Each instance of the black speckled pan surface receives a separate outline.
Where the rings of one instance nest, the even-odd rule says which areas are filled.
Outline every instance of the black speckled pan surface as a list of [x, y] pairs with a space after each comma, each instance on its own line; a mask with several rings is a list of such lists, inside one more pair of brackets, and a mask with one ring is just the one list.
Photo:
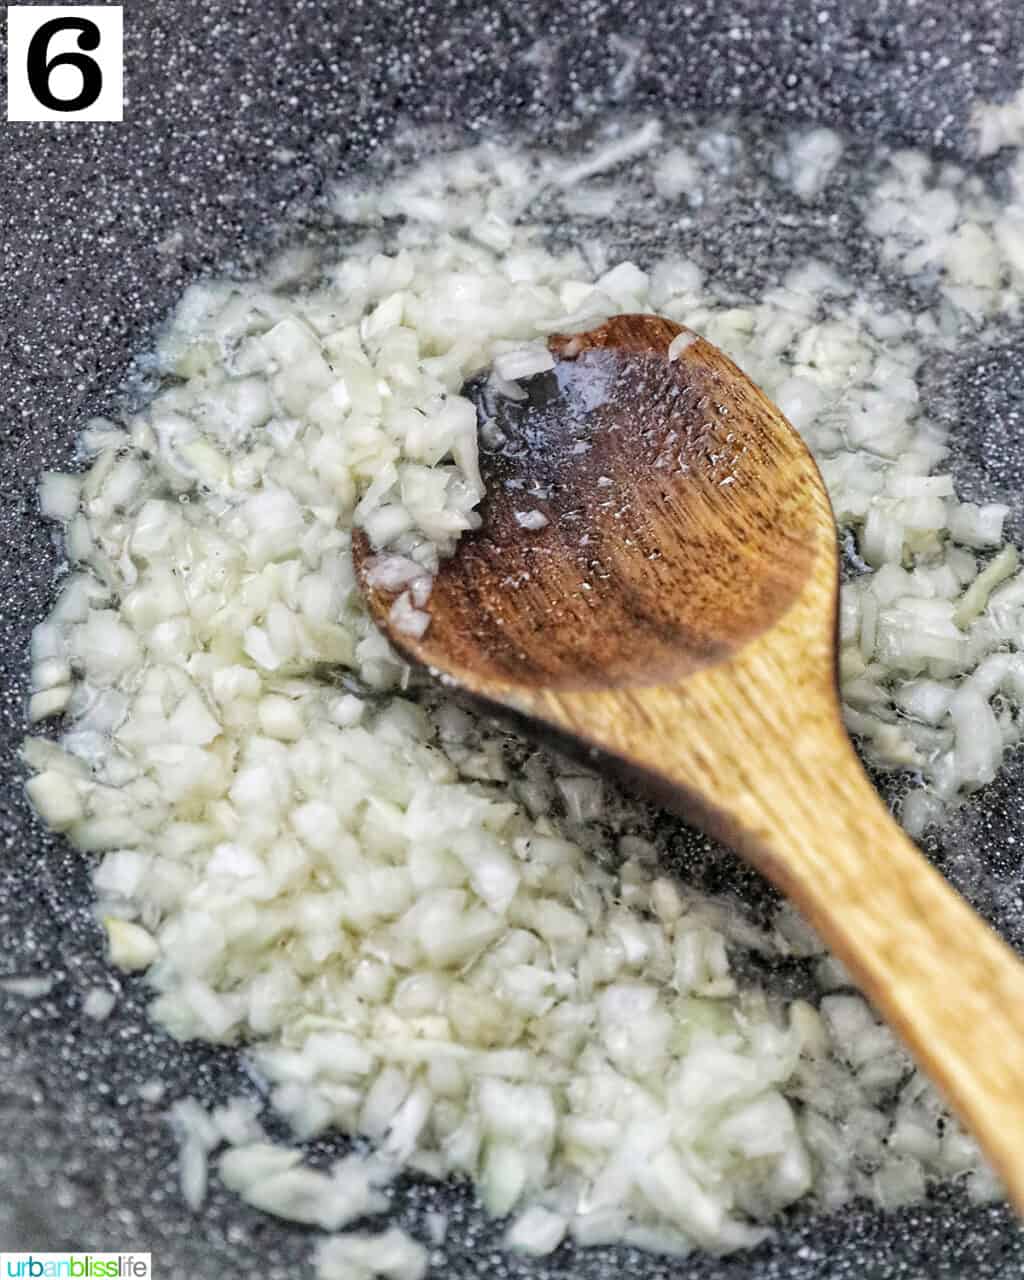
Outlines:
[[[0, 992], [0, 1248], [151, 1249], [157, 1277], [306, 1274], [310, 1235], [247, 1211], [215, 1186], [201, 1215], [189, 1215], [178, 1194], [174, 1146], [157, 1107], [139, 1102], [134, 1088], [153, 1075], [168, 1081], [168, 1099], [191, 1092], [211, 1101], [251, 1087], [231, 1053], [178, 1046], [148, 1028], [142, 983], [123, 978], [116, 1013], [102, 1025], [81, 1016], [83, 994], [108, 983], [83, 860], [38, 827], [24, 802], [15, 751], [24, 731], [27, 637], [52, 600], [58, 558], [50, 531], [38, 518], [33, 490], [42, 467], [67, 465], [82, 419], [111, 405], [130, 365], [186, 282], [200, 274], [241, 267], [276, 237], [298, 231], [333, 175], [354, 170], [410, 123], [438, 123], [485, 136], [512, 129], [549, 141], [594, 110], [727, 110], [844, 127], [861, 141], [934, 146], [951, 155], [964, 144], [967, 106], [975, 96], [1003, 97], [1024, 79], [1024, 7], [1011, 0], [981, 0], [955, 8], [945, 0], [681, 0], [677, 3], [404, 3], [305, 3], [300, 0], [129, 0], [125, 11], [127, 106], [123, 125], [0, 125], [0, 976], [48, 973], [56, 979], [51, 995], [36, 1001]], [[433, 1207], [450, 1213], [449, 1241], [432, 1274], [439, 1276], [692, 1277], [696, 1280], [981, 1279], [1024, 1276], [1024, 1237], [1003, 1207], [971, 1207], [949, 1191], [925, 1205], [885, 1217], [854, 1207], [826, 1220], [798, 1215], [781, 1226], [775, 1242], [747, 1255], [671, 1263], [627, 1250], [561, 1251], [541, 1265], [507, 1258], [465, 1189], [405, 1182], [396, 1192], [394, 1218], [415, 1231]], [[935, 372], [934, 405], [958, 418], [963, 484], [1014, 504], [1013, 533], [1020, 540], [1024, 386], [1019, 351], [1010, 348], [980, 364], [967, 358]], [[1020, 765], [1013, 765], [928, 847], [949, 875], [1018, 944], [1024, 943], [1024, 812]], [[618, 33], [641, 51], [632, 85], [613, 88], [623, 58]]]

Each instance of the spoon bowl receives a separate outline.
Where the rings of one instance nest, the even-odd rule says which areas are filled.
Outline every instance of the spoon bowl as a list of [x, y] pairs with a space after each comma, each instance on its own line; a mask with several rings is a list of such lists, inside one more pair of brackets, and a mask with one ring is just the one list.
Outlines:
[[486, 488], [480, 529], [464, 536], [433, 582], [427, 631], [417, 637], [396, 629], [390, 613], [396, 594], [372, 586], [367, 577], [374, 553], [362, 534], [353, 541], [353, 557], [373, 616], [400, 652], [528, 731], [604, 767], [740, 851], [793, 898], [976, 1134], [1019, 1208], [1024, 1206], [1024, 965], [952, 889], [895, 824], [861, 767], [843, 727], [836, 680], [837, 532], [823, 481], [804, 443], [775, 406], [722, 352], [693, 333], [660, 317], [624, 315], [586, 334], [550, 338], [554, 369], [531, 380], [528, 398], [485, 404], [480, 461]]
[[[789, 429], [779, 430], [779, 413], [717, 348], [664, 319], [624, 314], [586, 335], [550, 339], [555, 369], [533, 379], [528, 400], [498, 399], [480, 458], [486, 486], [480, 530], [465, 535], [436, 578], [429, 607], [434, 623], [414, 646], [397, 637], [418, 661], [439, 667], [476, 692], [530, 695], [537, 688], [575, 689], [652, 685], [718, 662], [779, 620], [812, 574], [827, 575], [834, 593], [838, 562], [828, 500], [816, 466], [802, 441]], [[834, 623], [828, 614], [820, 622], [826, 634]]]

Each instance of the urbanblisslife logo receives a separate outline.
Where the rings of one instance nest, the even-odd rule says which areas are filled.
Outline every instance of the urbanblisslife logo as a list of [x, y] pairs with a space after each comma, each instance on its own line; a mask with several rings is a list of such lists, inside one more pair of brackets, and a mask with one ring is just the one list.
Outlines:
[[9, 1277], [25, 1280], [132, 1280], [151, 1280], [151, 1253], [6, 1253], [0, 1253], [0, 1279], [5, 1280]]

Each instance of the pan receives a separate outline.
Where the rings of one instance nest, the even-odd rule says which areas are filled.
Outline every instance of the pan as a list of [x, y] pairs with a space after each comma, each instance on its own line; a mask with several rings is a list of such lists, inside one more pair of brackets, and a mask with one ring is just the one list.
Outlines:
[[[158, 1276], [293, 1276], [308, 1266], [310, 1233], [253, 1212], [215, 1185], [198, 1216], [184, 1208], [165, 1105], [139, 1101], [137, 1082], [158, 1076], [169, 1098], [190, 1095], [210, 1104], [255, 1088], [233, 1051], [172, 1042], [147, 1022], [145, 983], [122, 974], [115, 1013], [101, 1024], [82, 1015], [83, 992], [110, 983], [84, 859], [37, 822], [26, 801], [17, 750], [26, 730], [27, 636], [52, 604], [61, 556], [34, 496], [40, 471], [72, 466], [75, 435], [89, 416], [111, 410], [146, 373], [133, 364], [185, 286], [201, 276], [251, 270], [277, 245], [315, 232], [333, 179], [357, 173], [415, 125], [451, 142], [523, 136], [548, 146], [585, 133], [602, 113], [749, 117], [768, 127], [815, 123], [842, 130], [867, 158], [881, 147], [924, 146], [951, 160], [968, 153], [971, 103], [1010, 96], [1024, 79], [1024, 9], [1005, 0], [984, 0], [956, 9], [931, 0], [759, 0], [554, 4], [532, 0], [355, 0], [351, 3], [137, 1], [125, 6], [125, 121], [0, 124], [0, 734], [0, 924], [2, 977], [48, 976], [51, 988], [33, 1000], [10, 985], [0, 995], [0, 1248], [151, 1251]], [[541, 1262], [509, 1256], [467, 1187], [408, 1177], [396, 1184], [391, 1219], [422, 1238], [427, 1214], [444, 1211], [450, 1227], [431, 1274], [454, 1278], [486, 1276], [726, 1280], [832, 1280], [846, 1276], [1007, 1280], [1024, 1273], [1024, 1237], [1005, 1206], [971, 1204], [953, 1188], [934, 1189], [926, 1203], [883, 1215], [858, 1203], [825, 1218], [794, 1210], [765, 1245], [724, 1259], [698, 1254], [679, 1262], [620, 1247], [578, 1250], [568, 1245]], [[1021, 351], [964, 352], [930, 374], [930, 394], [958, 418], [956, 471], [965, 497], [1008, 502], [1010, 539], [1024, 535]], [[927, 853], [1010, 942], [1024, 946], [1024, 813], [1020, 759], [924, 842]], [[679, 826], [673, 844], [683, 872], [754, 898], [770, 892], [729, 854]], [[708, 231], [707, 251], [722, 273], [740, 280], [747, 268], [736, 222]], [[791, 262], [801, 249], [797, 233], [779, 223], [763, 241], [770, 265]], [[338, 1139], [310, 1143], [310, 1159], [324, 1162], [341, 1149]], [[840, 188], [831, 214], [846, 217]]]

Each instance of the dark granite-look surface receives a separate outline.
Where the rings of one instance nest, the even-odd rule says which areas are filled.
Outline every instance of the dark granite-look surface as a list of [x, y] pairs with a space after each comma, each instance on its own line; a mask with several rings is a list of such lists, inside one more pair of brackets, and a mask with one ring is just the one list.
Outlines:
[[[978, 0], [971, 6], [889, 0], [681, 0], [677, 4], [627, 3], [306, 3], [296, 0], [130, 0], [125, 12], [127, 101], [124, 124], [0, 125], [0, 975], [53, 974], [53, 993], [38, 1001], [0, 992], [0, 1248], [149, 1249], [159, 1277], [238, 1275], [282, 1277], [305, 1273], [311, 1235], [246, 1210], [216, 1187], [198, 1217], [185, 1210], [177, 1189], [174, 1146], [157, 1107], [137, 1100], [136, 1086], [153, 1075], [168, 1081], [168, 1099], [192, 1092], [212, 1101], [251, 1087], [232, 1053], [176, 1045], [147, 1026], [142, 982], [126, 978], [113, 1017], [99, 1025], [80, 1015], [83, 993], [108, 982], [82, 859], [39, 828], [26, 807], [14, 754], [24, 731], [27, 636], [52, 601], [57, 557], [51, 532], [37, 517], [34, 491], [39, 470], [69, 463], [76, 430], [86, 416], [111, 405], [129, 369], [187, 280], [238, 266], [302, 224], [333, 175], [354, 170], [404, 126], [432, 122], [484, 136], [512, 128], [551, 142], [595, 110], [734, 110], [779, 121], [816, 121], [844, 127], [868, 147], [880, 140], [958, 150], [973, 97], [1006, 95], [1024, 75], [1024, 8], [1007, 0]], [[416, 1230], [427, 1210], [442, 1206], [450, 1215], [449, 1243], [436, 1261], [437, 1276], [692, 1277], [696, 1280], [1007, 1279], [1024, 1274], [1024, 1239], [1003, 1208], [966, 1206], [952, 1190], [888, 1218], [852, 1207], [825, 1221], [796, 1216], [769, 1246], [724, 1261], [702, 1256], [674, 1264], [627, 1250], [571, 1251], [533, 1265], [497, 1252], [501, 1230], [485, 1223], [465, 1189], [406, 1183], [395, 1192], [396, 1219]], [[1004, 930], [1021, 943], [1022, 770], [1014, 767], [956, 818], [929, 848], [950, 874]], [[958, 417], [966, 479], [1020, 502], [1020, 374], [986, 375], [991, 352], [937, 373], [937, 401]], [[616, 78], [628, 56], [620, 35], [639, 51], [633, 73]]]

